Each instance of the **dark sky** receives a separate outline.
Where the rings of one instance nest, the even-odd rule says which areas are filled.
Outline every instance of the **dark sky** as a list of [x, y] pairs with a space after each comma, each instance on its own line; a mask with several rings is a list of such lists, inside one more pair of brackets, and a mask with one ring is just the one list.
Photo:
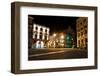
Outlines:
[[79, 17], [74, 17], [60, 16], [51, 16], [37, 15], [28, 15], [34, 18], [34, 23], [39, 24], [43, 26], [49, 27], [50, 29], [50, 33], [56, 32], [60, 32], [65, 30], [70, 26], [75, 32], [76, 30], [76, 19]]

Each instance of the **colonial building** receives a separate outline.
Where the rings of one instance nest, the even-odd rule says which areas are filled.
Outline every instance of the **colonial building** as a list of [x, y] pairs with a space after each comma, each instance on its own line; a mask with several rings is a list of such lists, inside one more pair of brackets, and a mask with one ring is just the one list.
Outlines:
[[87, 48], [87, 47], [88, 38], [87, 40], [88, 36], [87, 34], [89, 33], [87, 33], [88, 29], [88, 18], [84, 17], [79, 17], [81, 18], [78, 18], [76, 22], [77, 36], [77, 47], [80, 48]]
[[37, 24], [33, 23], [33, 48], [44, 48], [45, 46], [46, 41], [48, 41], [49, 37], [49, 33], [50, 29], [47, 27]]

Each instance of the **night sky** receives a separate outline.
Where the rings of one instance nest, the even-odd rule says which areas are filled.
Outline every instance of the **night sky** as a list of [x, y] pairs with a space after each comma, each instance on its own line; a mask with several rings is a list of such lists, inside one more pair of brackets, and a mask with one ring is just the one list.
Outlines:
[[66, 30], [68, 30], [66, 29], [70, 26], [75, 32], [76, 30], [76, 19], [79, 17], [74, 17], [60, 16], [51, 16], [37, 15], [28, 15], [34, 18], [34, 23], [39, 24], [43, 26], [49, 27], [50, 28], [50, 32], [51, 34], [55, 32], [60, 32]]

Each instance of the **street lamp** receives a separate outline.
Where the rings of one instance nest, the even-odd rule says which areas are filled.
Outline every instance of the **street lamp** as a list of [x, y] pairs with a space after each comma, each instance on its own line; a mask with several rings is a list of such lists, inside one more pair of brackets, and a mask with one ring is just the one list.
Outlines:
[[53, 36], [55, 37], [56, 35], [54, 32]]
[[53, 45], [55, 49], [56, 46], [56, 41], [55, 43], [56, 39], [56, 34], [55, 33], [53, 34], [54, 40]]
[[62, 34], [61, 39], [64, 39], [64, 36]]

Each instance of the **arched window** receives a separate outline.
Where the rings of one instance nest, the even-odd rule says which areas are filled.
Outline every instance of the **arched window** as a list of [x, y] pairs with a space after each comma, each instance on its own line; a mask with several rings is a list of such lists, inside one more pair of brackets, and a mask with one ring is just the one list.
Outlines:
[[42, 35], [41, 33], [40, 38], [42, 41]]
[[47, 32], [47, 29], [44, 31]]
[[37, 31], [38, 29], [38, 27], [34, 27], [36, 28]]
[[40, 28], [40, 31], [43, 31], [43, 28]]
[[78, 44], [80, 45], [80, 40], [78, 40]]
[[82, 45], [83, 43], [83, 38], [81, 41]]
[[35, 38], [37, 39], [37, 34], [35, 34]]

